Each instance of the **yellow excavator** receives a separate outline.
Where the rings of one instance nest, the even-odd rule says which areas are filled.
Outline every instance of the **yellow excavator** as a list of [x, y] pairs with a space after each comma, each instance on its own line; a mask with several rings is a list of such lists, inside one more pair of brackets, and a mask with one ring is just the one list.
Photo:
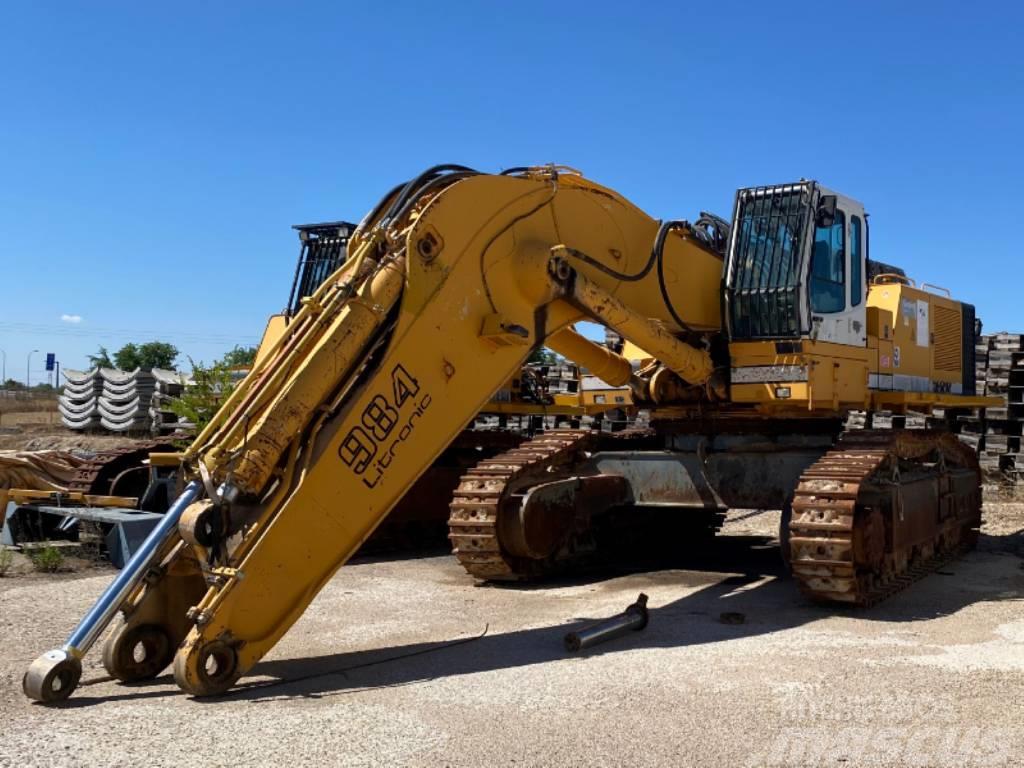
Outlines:
[[[719, 514], [730, 507], [785, 509], [784, 537], [796, 583], [814, 599], [861, 604], [874, 603], [973, 542], [980, 522], [980, 477], [976, 456], [947, 431], [842, 431], [842, 415], [851, 410], [954, 408], [994, 404], [974, 394], [974, 309], [898, 274], [869, 274], [867, 219], [861, 204], [809, 181], [739, 190], [730, 224], [714, 219], [656, 221], [614, 191], [559, 166], [514, 168], [496, 175], [444, 164], [396, 187], [365, 217], [348, 242], [344, 264], [310, 297], [189, 449], [175, 459], [188, 483], [160, 524], [64, 643], [30, 664], [23, 689], [35, 701], [59, 701], [75, 690], [83, 656], [115, 619], [102, 653], [107, 671], [122, 682], [151, 679], [169, 665], [180, 688], [202, 697], [226, 691], [268, 652], [419, 477], [540, 345], [544, 344], [614, 386], [629, 386], [634, 402], [650, 412], [650, 428], [600, 434], [574, 429], [549, 431], [465, 472], [448, 520], [455, 554], [479, 579], [537, 578], [601, 555], [634, 526], [655, 536], [646, 520]], [[582, 319], [601, 323], [644, 352], [640, 365], [570, 329]]]

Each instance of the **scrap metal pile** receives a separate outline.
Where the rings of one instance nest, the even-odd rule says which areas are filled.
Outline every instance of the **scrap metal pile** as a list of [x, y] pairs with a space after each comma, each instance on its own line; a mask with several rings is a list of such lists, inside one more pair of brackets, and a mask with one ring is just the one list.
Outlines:
[[90, 463], [88, 459], [66, 451], [0, 451], [0, 491], [14, 488], [35, 490], [58, 491], [66, 491], [74, 486], [81, 469]]
[[60, 396], [58, 405], [64, 425], [73, 430], [107, 431], [119, 433], [148, 433], [158, 436], [191, 429], [193, 425], [183, 421], [170, 410], [170, 402], [182, 393], [189, 382], [185, 375], [175, 371], [159, 369], [139, 369], [129, 372], [106, 368], [97, 368], [87, 372], [65, 371], [66, 383]]

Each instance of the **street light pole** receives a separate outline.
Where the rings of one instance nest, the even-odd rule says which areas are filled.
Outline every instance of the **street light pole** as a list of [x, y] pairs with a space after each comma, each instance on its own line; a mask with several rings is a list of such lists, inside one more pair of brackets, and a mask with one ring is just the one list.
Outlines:
[[27, 357], [26, 374], [26, 389], [30, 389], [30, 363], [32, 354], [39, 352], [40, 350], [36, 349], [29, 352]]
[[2, 373], [0, 373], [0, 387], [4, 386], [6, 382], [6, 353], [4, 349], [0, 349], [0, 354], [2, 354]]

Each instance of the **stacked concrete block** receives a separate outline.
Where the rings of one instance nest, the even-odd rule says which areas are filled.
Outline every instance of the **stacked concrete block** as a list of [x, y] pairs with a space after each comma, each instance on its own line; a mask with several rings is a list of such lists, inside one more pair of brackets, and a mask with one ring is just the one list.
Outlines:
[[96, 375], [97, 371], [84, 372], [64, 370], [66, 382], [58, 402], [58, 407], [63, 423], [71, 429], [86, 430], [97, 429], [102, 425], [98, 402], [103, 388], [103, 380]]
[[77, 430], [100, 430], [118, 433], [137, 433], [148, 432], [159, 435], [167, 434], [193, 426], [178, 420], [169, 407], [171, 400], [181, 394], [188, 381], [183, 375], [176, 372], [158, 369], [147, 370], [139, 369], [129, 372], [106, 368], [98, 368], [88, 372], [65, 371], [66, 383], [60, 397], [58, 406], [65, 426]]
[[149, 406], [155, 386], [155, 381], [151, 372], [140, 369], [130, 372], [120, 371], [112, 369], [100, 369], [100, 375], [103, 381], [103, 390], [99, 400], [99, 409], [103, 428], [112, 432], [140, 432], [149, 430]]

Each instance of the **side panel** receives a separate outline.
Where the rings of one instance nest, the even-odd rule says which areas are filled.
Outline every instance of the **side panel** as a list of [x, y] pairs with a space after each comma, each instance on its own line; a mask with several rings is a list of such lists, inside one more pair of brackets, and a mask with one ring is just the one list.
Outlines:
[[735, 342], [730, 345], [731, 369], [731, 398], [733, 402], [758, 405], [766, 413], [822, 411], [829, 414], [844, 408], [863, 408], [868, 392], [868, 348], [817, 341], [806, 340], [798, 342]]
[[[973, 349], [973, 343], [967, 344], [965, 340], [965, 316], [963, 305], [947, 297], [927, 292], [908, 285], [893, 282], [871, 285], [868, 298], [868, 337], [877, 338], [880, 347], [883, 342], [891, 342], [892, 355], [879, 354], [878, 366], [870, 371], [872, 389], [925, 393], [973, 394], [972, 382], [966, 380], [965, 361], [966, 347]], [[973, 318], [970, 322], [973, 332]]]

